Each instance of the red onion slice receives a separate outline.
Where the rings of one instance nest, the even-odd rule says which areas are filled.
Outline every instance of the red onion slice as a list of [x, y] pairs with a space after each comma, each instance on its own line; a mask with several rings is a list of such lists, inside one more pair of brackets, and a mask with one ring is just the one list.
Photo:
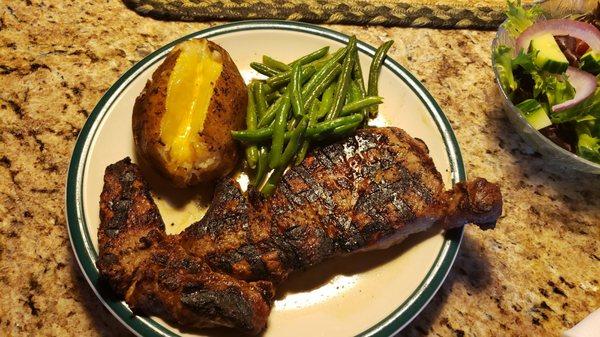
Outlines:
[[579, 39], [587, 43], [591, 49], [600, 51], [600, 30], [591, 24], [573, 20], [563, 19], [540, 20], [528, 28], [517, 38], [516, 45], [522, 49], [526, 50], [529, 48], [530, 42], [535, 37], [548, 33], [552, 34], [553, 36], [562, 35], [568, 35]]
[[572, 99], [556, 105], [552, 106], [553, 112], [558, 112], [572, 107], [576, 105], [584, 100], [590, 96], [595, 92], [597, 86], [596, 77], [589, 73], [585, 72], [573, 67], [568, 67], [566, 74], [567, 74], [569, 83], [575, 88], [575, 97]]

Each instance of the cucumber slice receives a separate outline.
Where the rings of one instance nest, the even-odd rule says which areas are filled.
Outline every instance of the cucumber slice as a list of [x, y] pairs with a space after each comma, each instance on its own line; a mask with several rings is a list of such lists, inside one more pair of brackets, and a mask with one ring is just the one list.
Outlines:
[[534, 63], [543, 70], [554, 73], [564, 73], [570, 64], [567, 59], [556, 42], [552, 34], [547, 33], [539, 36], [531, 40], [530, 47], [530, 51], [535, 54]]
[[516, 106], [521, 112], [528, 122], [537, 130], [539, 130], [548, 126], [553, 125], [547, 114], [544, 108], [537, 100], [533, 99], [529, 99], [520, 103]]
[[590, 50], [583, 55], [580, 59], [580, 68], [585, 71], [596, 75], [600, 73], [600, 52], [592, 50]]

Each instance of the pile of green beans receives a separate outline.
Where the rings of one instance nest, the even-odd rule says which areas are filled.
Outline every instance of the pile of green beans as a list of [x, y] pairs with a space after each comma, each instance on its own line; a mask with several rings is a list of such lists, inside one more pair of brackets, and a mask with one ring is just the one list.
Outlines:
[[329, 47], [324, 47], [289, 63], [285, 63], [265, 54], [260, 62], [252, 62], [250, 66], [266, 78], [252, 80], [248, 86], [248, 105], [246, 119], [247, 130], [232, 131], [233, 137], [245, 145], [246, 166], [253, 170], [254, 176], [251, 183], [267, 197], [273, 193], [286, 168], [291, 164], [298, 165], [304, 160], [312, 142], [337, 138], [352, 134], [377, 114], [377, 106], [382, 103], [382, 98], [378, 96], [378, 79], [384, 59], [393, 41], [387, 41], [378, 48], [372, 60], [369, 70], [368, 82], [365, 86], [359, 58], [356, 37], [352, 36], [345, 47], [329, 55]]

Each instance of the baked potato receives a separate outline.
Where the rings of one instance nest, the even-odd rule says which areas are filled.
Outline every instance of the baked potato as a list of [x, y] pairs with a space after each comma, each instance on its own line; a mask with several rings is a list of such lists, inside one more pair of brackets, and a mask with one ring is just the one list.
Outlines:
[[193, 39], [180, 44], [171, 51], [149, 80], [134, 105], [132, 123], [134, 139], [138, 154], [178, 187], [186, 187], [201, 183], [205, 183], [229, 174], [235, 166], [239, 156], [236, 143], [231, 136], [231, 131], [244, 128], [247, 102], [247, 93], [245, 83], [229, 54], [220, 46], [205, 39]]

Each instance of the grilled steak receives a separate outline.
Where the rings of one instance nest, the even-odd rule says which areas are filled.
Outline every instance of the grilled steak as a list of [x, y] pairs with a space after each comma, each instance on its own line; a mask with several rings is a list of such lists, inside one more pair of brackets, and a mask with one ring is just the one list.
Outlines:
[[411, 137], [399, 128], [366, 128], [344, 141], [314, 149], [299, 166], [293, 167], [286, 172], [274, 195], [266, 200], [253, 190], [244, 195], [236, 182], [230, 179], [219, 183], [211, 206], [203, 219], [189, 227], [179, 235], [166, 236], [161, 217], [137, 166], [126, 159], [107, 167], [101, 201], [101, 221], [99, 232], [100, 255], [97, 264], [101, 275], [136, 312], [158, 315], [186, 326], [201, 327], [224, 326], [237, 328], [250, 333], [257, 333], [264, 329], [274, 294], [274, 285], [285, 279], [292, 271], [304, 269], [331, 257], [365, 250], [385, 248], [399, 242], [410, 234], [428, 229], [435, 224], [448, 228], [474, 223], [483, 228], [492, 228], [501, 213], [502, 201], [498, 186], [480, 178], [456, 185], [447, 192], [424, 143]]

